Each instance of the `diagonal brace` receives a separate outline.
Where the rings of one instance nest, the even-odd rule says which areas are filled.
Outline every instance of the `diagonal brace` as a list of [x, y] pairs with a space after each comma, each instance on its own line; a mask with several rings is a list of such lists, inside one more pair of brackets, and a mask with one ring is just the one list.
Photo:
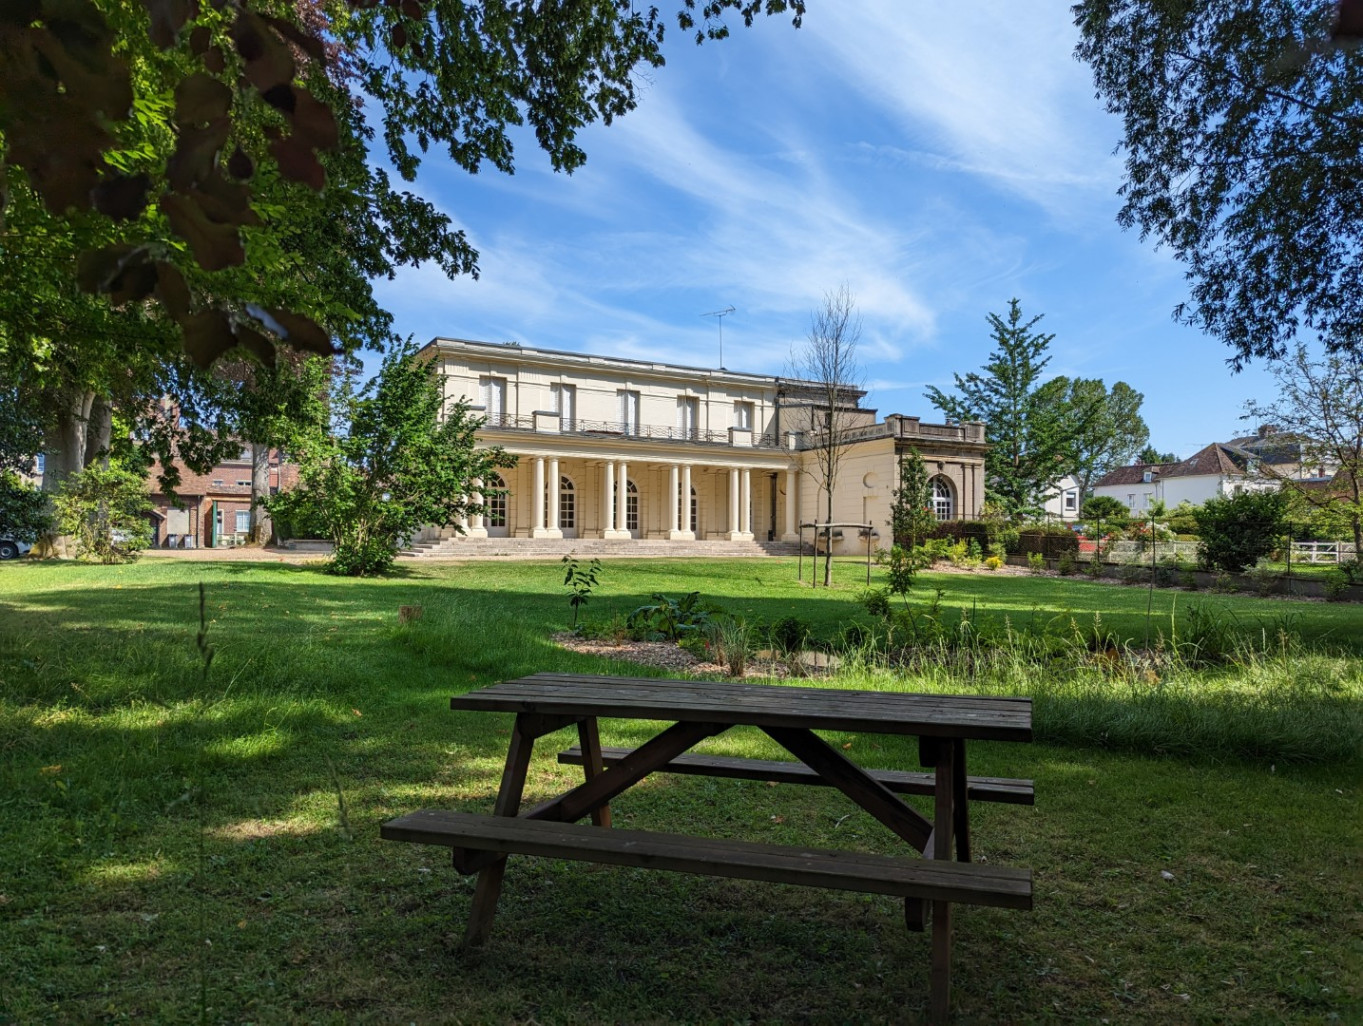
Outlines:
[[650, 774], [663, 768], [673, 759], [687, 751], [700, 741], [729, 729], [727, 724], [694, 723], [685, 722], [674, 724], [601, 773], [561, 796], [546, 802], [523, 814], [525, 818], [574, 823], [595, 809], [599, 808]]
[[768, 727], [760, 728], [828, 782], [842, 791], [862, 808], [920, 852], [924, 851], [932, 830], [932, 823], [810, 730], [805, 728]]

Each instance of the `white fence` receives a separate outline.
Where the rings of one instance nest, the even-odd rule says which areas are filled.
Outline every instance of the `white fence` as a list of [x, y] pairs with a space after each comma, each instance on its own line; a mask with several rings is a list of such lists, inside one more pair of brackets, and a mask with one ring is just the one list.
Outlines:
[[[1291, 561], [1295, 564], [1334, 564], [1356, 558], [1355, 546], [1349, 542], [1292, 542]], [[1120, 540], [1103, 547], [1104, 562], [1121, 563], [1137, 560], [1150, 561], [1151, 555], [1148, 544], [1132, 540]], [[1198, 543], [1194, 541], [1160, 541], [1155, 544], [1154, 560], [1172, 556], [1192, 562], [1196, 560]], [[1093, 553], [1081, 551], [1079, 559], [1093, 559]]]

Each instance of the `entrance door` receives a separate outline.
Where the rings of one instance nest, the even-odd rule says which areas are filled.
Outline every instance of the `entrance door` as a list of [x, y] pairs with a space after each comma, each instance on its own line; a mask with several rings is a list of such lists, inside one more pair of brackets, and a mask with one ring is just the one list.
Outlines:
[[626, 492], [626, 527], [632, 538], [641, 538], [640, 521], [640, 510], [639, 493], [634, 480], [628, 480]]
[[579, 538], [579, 533], [576, 515], [576, 502], [575, 487], [573, 482], [568, 476], [561, 476], [559, 496], [559, 525], [564, 538]]
[[500, 475], [494, 474], [485, 480], [483, 495], [486, 511], [484, 523], [490, 537], [509, 537], [508, 498], [508, 490], [504, 480]]

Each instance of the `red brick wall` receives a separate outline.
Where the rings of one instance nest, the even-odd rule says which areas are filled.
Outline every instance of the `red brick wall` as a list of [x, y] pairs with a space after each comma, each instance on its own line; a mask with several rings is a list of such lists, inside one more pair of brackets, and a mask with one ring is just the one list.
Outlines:
[[[237, 511], [250, 511], [251, 462], [234, 460], [220, 463], [204, 474], [198, 474], [179, 463], [180, 482], [175, 491], [181, 506], [189, 512], [190, 532], [199, 547], [207, 545], [212, 532], [213, 502], [217, 502], [222, 518], [222, 535], [235, 534], [235, 515]], [[278, 466], [278, 452], [272, 452], [269, 479], [271, 492], [296, 487], [298, 480], [298, 466], [290, 463]], [[174, 506], [169, 497], [159, 490], [160, 462], [155, 462], [149, 473], [148, 484], [153, 505], [164, 517]], [[158, 536], [158, 544], [163, 541], [166, 533], [163, 519]]]

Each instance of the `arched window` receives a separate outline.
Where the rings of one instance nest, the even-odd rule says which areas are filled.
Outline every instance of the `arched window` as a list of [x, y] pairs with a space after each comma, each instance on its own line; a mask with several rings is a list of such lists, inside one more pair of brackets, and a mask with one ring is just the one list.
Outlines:
[[639, 493], [634, 480], [628, 480], [626, 490], [626, 529], [632, 532], [638, 532], [640, 528], [639, 503]]
[[693, 486], [690, 491], [690, 501], [689, 505], [690, 513], [690, 530], [694, 533], [698, 533], [698, 498], [696, 489]]
[[568, 476], [561, 476], [559, 498], [559, 524], [562, 529], [575, 529], [575, 487], [573, 481]]
[[936, 518], [940, 521], [945, 521], [953, 519], [955, 515], [955, 501], [951, 483], [946, 479], [939, 476], [932, 479], [933, 509]]
[[489, 535], [496, 537], [506, 537], [509, 533], [508, 500], [508, 488], [501, 475], [493, 474], [484, 479], [482, 490], [482, 500], [485, 507], [485, 525]]

